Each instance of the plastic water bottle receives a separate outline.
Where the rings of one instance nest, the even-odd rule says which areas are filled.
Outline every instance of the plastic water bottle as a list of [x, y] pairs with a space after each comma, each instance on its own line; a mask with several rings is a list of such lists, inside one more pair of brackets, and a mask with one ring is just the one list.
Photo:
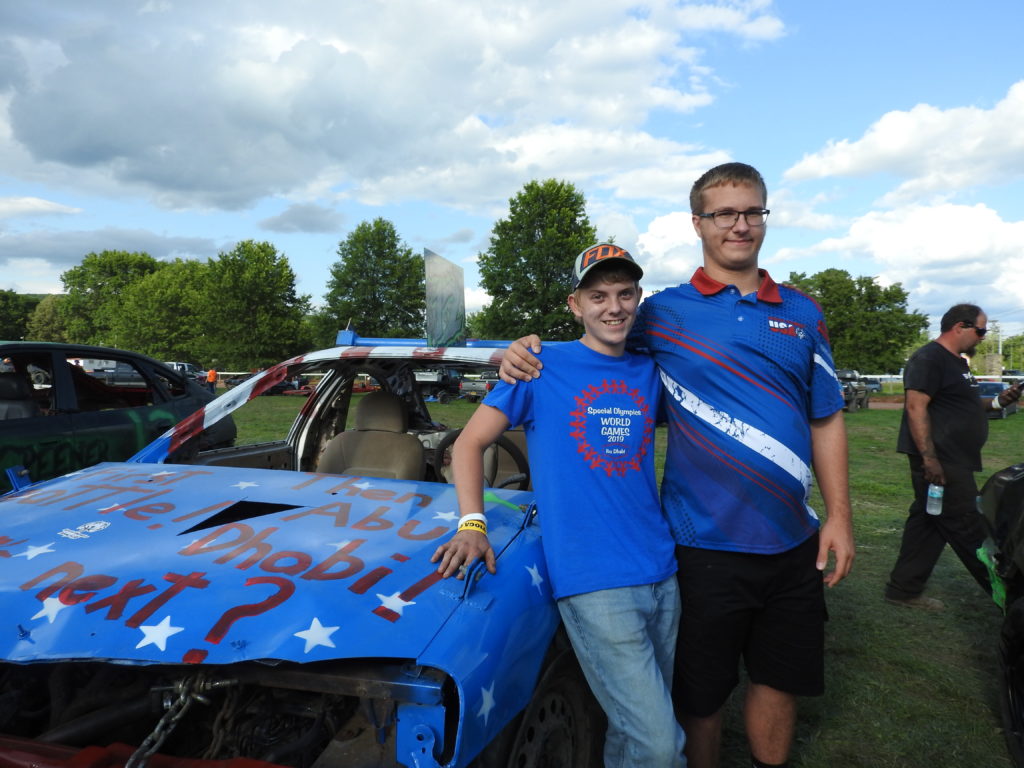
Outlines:
[[927, 495], [926, 512], [931, 515], [939, 515], [942, 510], [944, 487], [940, 485], [930, 484], [927, 490]]

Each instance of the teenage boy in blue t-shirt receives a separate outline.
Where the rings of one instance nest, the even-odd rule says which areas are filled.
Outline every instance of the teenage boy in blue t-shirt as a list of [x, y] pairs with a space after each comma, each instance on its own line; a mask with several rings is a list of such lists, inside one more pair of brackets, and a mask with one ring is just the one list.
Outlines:
[[653, 463], [654, 430], [661, 384], [650, 357], [625, 352], [641, 293], [638, 281], [643, 272], [625, 249], [601, 242], [584, 251], [576, 258], [568, 306], [586, 330], [581, 340], [544, 348], [545, 376], [523, 386], [498, 385], [471, 418], [454, 447], [452, 461], [461, 516], [458, 533], [432, 555], [443, 577], [453, 576], [481, 556], [492, 573], [496, 572], [495, 557], [487, 539], [483, 507], [483, 451], [513, 424], [524, 426], [543, 537], [546, 563], [560, 614], [587, 680], [608, 718], [604, 755], [605, 767], [678, 768], [685, 765], [683, 733], [675, 718], [670, 692], [680, 606], [672, 535], [660, 507]]

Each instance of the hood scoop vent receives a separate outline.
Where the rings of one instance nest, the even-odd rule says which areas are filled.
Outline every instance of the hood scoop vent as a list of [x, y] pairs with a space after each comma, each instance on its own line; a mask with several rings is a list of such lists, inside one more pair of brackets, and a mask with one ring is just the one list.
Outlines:
[[243, 500], [235, 503], [228, 507], [218, 512], [209, 518], [182, 532], [178, 535], [183, 535], [232, 523], [255, 518], [283, 511], [301, 508], [296, 505]]

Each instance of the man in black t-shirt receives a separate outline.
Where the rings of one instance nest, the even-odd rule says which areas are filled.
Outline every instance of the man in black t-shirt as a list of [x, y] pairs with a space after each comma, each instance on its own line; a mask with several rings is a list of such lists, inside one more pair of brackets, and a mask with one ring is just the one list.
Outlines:
[[[933, 568], [947, 542], [985, 591], [992, 592], [986, 567], [975, 555], [986, 534], [976, 507], [977, 488], [973, 473], [981, 470], [981, 450], [988, 436], [988, 421], [964, 354], [971, 355], [987, 331], [987, 316], [977, 305], [959, 304], [949, 309], [941, 319], [940, 336], [914, 352], [904, 370], [905, 406], [896, 449], [908, 455], [915, 499], [910, 507], [897, 560], [886, 587], [885, 598], [889, 603], [935, 610], [944, 608], [942, 601], [921, 595]], [[944, 487], [941, 514], [935, 515], [926, 513], [927, 487], [933, 483]], [[993, 407], [1004, 407], [1020, 398], [1021, 388], [1014, 386], [993, 399]]]

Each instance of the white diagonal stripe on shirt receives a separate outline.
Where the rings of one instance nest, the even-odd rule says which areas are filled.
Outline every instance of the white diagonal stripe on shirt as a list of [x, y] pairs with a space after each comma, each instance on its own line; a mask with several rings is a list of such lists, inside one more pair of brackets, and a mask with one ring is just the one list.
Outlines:
[[824, 357], [817, 353], [814, 353], [814, 360], [815, 364], [820, 366], [834, 379], [838, 382], [838, 378], [834, 370], [827, 362]]
[[711, 406], [660, 370], [661, 379], [671, 397], [683, 408], [701, 420], [759, 454], [779, 467], [796, 479], [805, 489], [809, 487], [811, 480], [811, 468], [786, 446], [768, 434], [731, 416], [727, 413]]

